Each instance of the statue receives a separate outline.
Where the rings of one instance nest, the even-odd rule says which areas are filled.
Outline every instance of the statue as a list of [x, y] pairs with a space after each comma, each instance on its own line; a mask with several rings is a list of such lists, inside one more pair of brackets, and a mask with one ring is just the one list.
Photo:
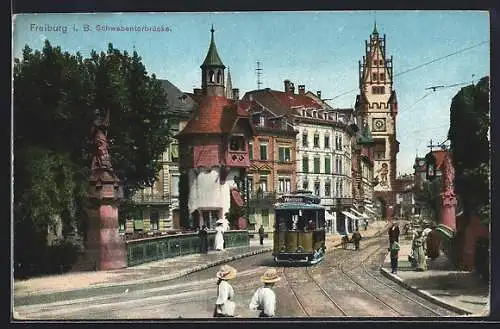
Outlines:
[[92, 170], [101, 169], [112, 169], [111, 160], [108, 150], [109, 146], [107, 139], [107, 130], [109, 126], [109, 110], [105, 111], [104, 116], [101, 110], [95, 110], [96, 117], [93, 122], [91, 132], [94, 143], [96, 147], [96, 151], [93, 156], [92, 161]]
[[381, 185], [379, 186], [387, 186], [388, 167], [387, 163], [382, 163], [382, 167], [377, 171], [379, 174], [380, 175], [376, 177], [376, 181]]

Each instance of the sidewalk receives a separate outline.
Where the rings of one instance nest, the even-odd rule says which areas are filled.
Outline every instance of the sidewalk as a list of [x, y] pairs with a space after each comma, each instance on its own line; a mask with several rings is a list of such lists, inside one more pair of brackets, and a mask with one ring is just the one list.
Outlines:
[[428, 270], [421, 272], [415, 271], [408, 260], [408, 256], [411, 250], [411, 240], [401, 236], [400, 241], [401, 248], [399, 253], [398, 270], [397, 274], [391, 274], [390, 255], [388, 254], [381, 269], [382, 274], [420, 296], [437, 304], [460, 314], [479, 316], [489, 314], [489, 285], [479, 280], [473, 272], [457, 271], [450, 262], [446, 255], [442, 254], [435, 260], [427, 259]]
[[273, 243], [271, 239], [265, 239], [262, 247], [257, 239], [250, 239], [250, 247], [241, 247], [229, 248], [221, 252], [211, 251], [207, 254], [195, 254], [166, 259], [117, 270], [85, 272], [76, 272], [33, 278], [26, 280], [15, 280], [14, 285], [14, 296], [19, 297], [34, 295], [52, 294], [60, 292], [116, 286], [126, 286], [145, 283], [172, 280], [194, 272], [198, 271], [237, 259], [271, 251]]

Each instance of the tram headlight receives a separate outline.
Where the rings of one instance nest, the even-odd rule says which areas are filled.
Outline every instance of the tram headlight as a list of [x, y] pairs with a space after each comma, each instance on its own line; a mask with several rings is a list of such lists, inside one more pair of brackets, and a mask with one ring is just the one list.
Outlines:
[[285, 244], [284, 246], [283, 244], [280, 249], [281, 252], [285, 252], [286, 248]]
[[296, 249], [296, 252], [303, 252], [304, 250], [305, 249], [301, 246], [297, 246], [299, 247]]

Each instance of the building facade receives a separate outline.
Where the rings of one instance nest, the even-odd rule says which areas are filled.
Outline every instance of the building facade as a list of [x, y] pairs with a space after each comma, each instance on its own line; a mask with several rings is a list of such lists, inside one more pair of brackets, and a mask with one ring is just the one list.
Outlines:
[[201, 67], [201, 89], [194, 90], [194, 96], [199, 106], [185, 126], [176, 136], [179, 143], [179, 161], [180, 177], [179, 188], [181, 227], [196, 227], [205, 225], [212, 230], [218, 220], [236, 213], [245, 207], [241, 194], [244, 193], [246, 172], [250, 165], [249, 154], [249, 141], [253, 136], [253, 131], [248, 115], [248, 109], [244, 108], [243, 104], [226, 97], [224, 66], [217, 52], [214, 37], [214, 31], [213, 26], [211, 30], [212, 35], [210, 45], [205, 59]]
[[[177, 139], [171, 138], [167, 147], [160, 160], [162, 167], [158, 174], [158, 178], [151, 187], [146, 188], [136, 192], [132, 198], [132, 200], [136, 206], [132, 214], [123, 214], [120, 219], [120, 231], [128, 233], [140, 232], [149, 234], [160, 233], [170, 230], [179, 229], [179, 179], [180, 175], [178, 165], [179, 158], [178, 143]], [[165, 105], [167, 109], [169, 132], [170, 137], [176, 135], [186, 124], [194, 110], [198, 107], [197, 103], [189, 95], [181, 91], [169, 81], [165, 79], [159, 79], [160, 82], [167, 96]]]
[[399, 143], [396, 138], [396, 120], [398, 111], [396, 93], [393, 87], [394, 78], [392, 57], [388, 57], [386, 53], [386, 36], [380, 37], [375, 23], [373, 31], [365, 45], [365, 54], [359, 64], [359, 85], [360, 91], [357, 97], [355, 106], [361, 126], [368, 125], [373, 136], [374, 148], [374, 173], [376, 184], [374, 188], [374, 196], [378, 203], [382, 203], [381, 207], [388, 208], [395, 205], [395, 192], [393, 186], [396, 179], [396, 157], [399, 150]]
[[250, 166], [247, 177], [247, 194], [249, 227], [250, 231], [257, 231], [262, 226], [266, 232], [273, 232], [275, 220], [274, 215], [274, 204], [278, 196], [295, 191], [296, 171], [296, 132], [287, 117], [276, 115], [254, 98], [253, 102], [247, 102], [251, 119], [255, 134], [249, 145]]

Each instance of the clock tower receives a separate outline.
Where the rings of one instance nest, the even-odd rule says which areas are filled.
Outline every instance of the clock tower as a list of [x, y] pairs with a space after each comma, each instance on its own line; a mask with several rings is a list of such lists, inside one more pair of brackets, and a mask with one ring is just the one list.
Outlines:
[[386, 53], [386, 36], [380, 37], [375, 22], [373, 31], [365, 44], [365, 54], [359, 64], [359, 93], [357, 97], [355, 107], [358, 124], [363, 125], [367, 124], [372, 134], [374, 145], [374, 199], [378, 199], [384, 202], [386, 207], [394, 206], [395, 202], [396, 156], [399, 150], [399, 143], [396, 138], [397, 99], [393, 86], [394, 77], [393, 73], [392, 56], [389, 58]]

